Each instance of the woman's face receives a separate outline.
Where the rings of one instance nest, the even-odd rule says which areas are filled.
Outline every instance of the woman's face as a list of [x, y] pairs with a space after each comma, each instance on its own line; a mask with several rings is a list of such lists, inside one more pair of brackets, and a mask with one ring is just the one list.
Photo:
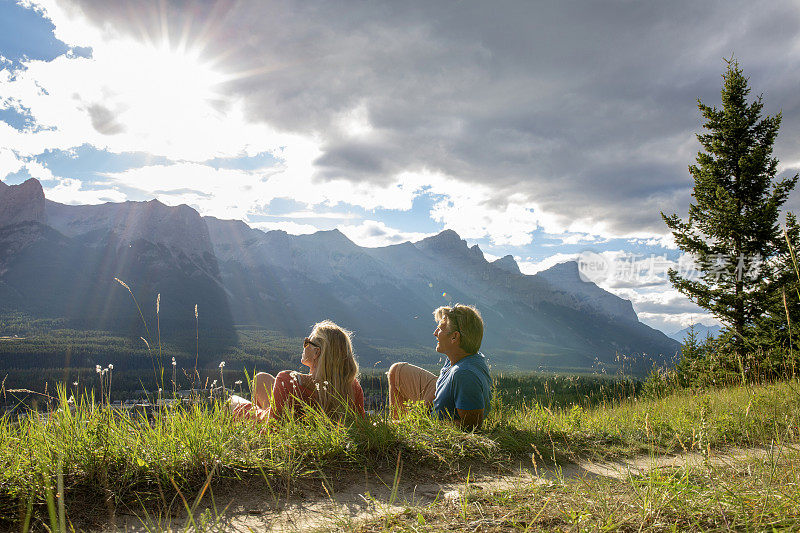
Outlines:
[[305, 338], [303, 344], [303, 350], [301, 358], [301, 363], [312, 369], [315, 367], [321, 351], [320, 344], [318, 340], [314, 338], [313, 334], [309, 337]]

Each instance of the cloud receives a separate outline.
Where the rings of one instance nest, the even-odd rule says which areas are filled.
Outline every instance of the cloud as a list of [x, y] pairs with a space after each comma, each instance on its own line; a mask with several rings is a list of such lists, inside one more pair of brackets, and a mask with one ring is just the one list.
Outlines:
[[156, 198], [168, 205], [186, 204], [198, 210], [202, 216], [208, 215], [224, 218], [246, 219], [249, 213], [261, 210], [280, 192], [280, 186], [272, 187], [270, 169], [251, 171], [238, 169], [214, 168], [198, 163], [183, 162], [174, 164], [150, 165], [129, 169], [122, 172], [105, 174], [108, 183], [118, 186], [123, 186], [137, 190], [149, 198]]
[[[658, 239], [667, 234], [658, 212], [685, 212], [691, 185], [686, 169], [698, 147], [695, 137], [701, 122], [695, 99], [717, 104], [724, 58], [735, 52], [756, 94], [764, 92], [767, 112], [783, 111], [784, 125], [775, 154], [788, 161], [800, 160], [794, 140], [800, 133], [800, 103], [796, 90], [800, 77], [800, 7], [789, 0], [756, 5], [742, 0], [721, 4], [682, 1], [608, 5], [562, 2], [544, 6], [521, 1], [496, 6], [479, 2], [458, 4], [374, 2], [349, 8], [328, 3], [280, 1], [267, 4], [226, 1], [208, 4], [141, 2], [134, 11], [125, 4], [94, 0], [40, 1], [55, 25], [55, 35], [70, 45], [92, 46], [92, 58], [62, 56], [51, 62], [28, 62], [13, 80], [0, 80], [0, 90], [22, 101], [39, 123], [57, 129], [13, 136], [8, 146], [25, 156], [87, 143], [116, 152], [141, 151], [182, 161], [200, 162], [210, 158], [269, 151], [282, 161], [286, 192], [292, 182], [312, 185], [322, 204], [349, 203], [367, 208], [410, 209], [414, 199], [430, 189], [441, 195], [430, 216], [468, 238], [488, 237], [494, 244], [525, 245], [533, 229], [594, 236]], [[405, 183], [407, 176], [426, 176], [427, 182]]]
[[532, 275], [549, 268], [557, 264], [577, 260], [579, 255], [576, 253], [558, 253], [537, 261], [533, 261], [529, 259], [524, 261], [517, 260], [517, 262], [521, 272], [525, 274]]
[[638, 314], [641, 321], [652, 327], [668, 334], [671, 334], [681, 330], [693, 324], [701, 324], [709, 326], [720, 324], [708, 314], [700, 313], [665, 314], [641, 312]]
[[[146, 3], [133, 11], [121, 4], [82, 0], [71, 2], [41, 2], [56, 25], [56, 36], [70, 44], [94, 47], [93, 59], [59, 58], [45, 66], [34, 62], [14, 85], [27, 88], [23, 95], [39, 122], [61, 125], [69, 114], [74, 127], [27, 143], [40, 148], [46, 139], [65, 148], [85, 141], [114, 150], [146, 151], [186, 160], [288, 147], [291, 134], [305, 143], [304, 156], [285, 163], [286, 173], [305, 175], [332, 204], [347, 200], [350, 188], [354, 205], [407, 209], [420, 190], [396, 191], [403, 174], [426, 172], [433, 179], [457, 184], [433, 210], [432, 217], [468, 237], [488, 236], [496, 244], [525, 245], [531, 228], [604, 236], [655, 238], [667, 233], [658, 212], [683, 212], [688, 204], [690, 185], [686, 169], [697, 148], [694, 137], [701, 120], [694, 103], [697, 97], [713, 104], [718, 98], [722, 58], [735, 51], [755, 90], [784, 112], [784, 138], [800, 131], [795, 89], [800, 79], [799, 8], [789, 0], [760, 7], [743, 1], [722, 5], [688, 2], [606, 6], [567, 2], [544, 6], [512, 1], [501, 8], [479, 3], [444, 4], [373, 2], [354, 10], [319, 2], [222, 3], [190, 9], [158, 2]], [[778, 145], [778, 156], [797, 161], [796, 147], [788, 141]], [[50, 99], [35, 95], [32, 79], [47, 89]], [[488, 214], [479, 218], [462, 215], [477, 208]], [[471, 197], [458, 191], [481, 189]]]
[[[713, 104], [718, 100], [723, 59], [735, 51], [757, 94], [763, 92], [770, 111], [783, 108], [786, 140], [800, 130], [796, 117], [800, 109], [795, 89], [800, 79], [800, 50], [796, 31], [800, 10], [790, 0], [763, 5], [741, 1], [724, 4], [683, 2], [606, 5], [565, 2], [547, 5], [511, 1], [502, 5], [373, 2], [350, 9], [322, 2], [219, 3], [205, 13], [155, 2], [135, 11], [95, 0], [76, 1], [75, 6], [97, 28], [158, 41], [165, 26], [173, 37], [189, 26], [187, 41], [204, 43], [207, 57], [225, 57], [220, 62], [230, 75], [224, 89], [241, 100], [248, 118], [284, 131], [317, 136], [319, 152], [311, 167], [317, 178], [386, 186], [400, 173], [426, 170], [458, 180], [464, 187], [491, 185], [485, 200], [502, 212], [535, 205], [541, 217], [550, 217], [551, 228], [608, 236], [656, 236], [666, 233], [658, 211], [680, 212], [688, 205], [690, 184], [686, 169], [697, 148], [694, 136], [702, 120], [694, 104], [698, 97]], [[778, 156], [798, 160], [796, 148], [789, 140], [779, 145]], [[522, 242], [520, 235], [493, 230], [499, 242]], [[436, 216], [447, 216], [443, 206]]]
[[[525, 203], [525, 199], [518, 195], [500, 203], [491, 201], [491, 194], [485, 186], [476, 185], [467, 189], [457, 190], [435, 204], [430, 214], [432, 220], [444, 223], [445, 228], [452, 229], [466, 239], [489, 238], [494, 245], [522, 246], [531, 243], [533, 239], [531, 233], [538, 228], [539, 217], [534, 209]], [[434, 191], [444, 189], [435, 186]]]
[[307, 224], [301, 224], [291, 221], [278, 221], [276, 222], [262, 222], [248, 223], [251, 227], [265, 231], [281, 230], [294, 235], [311, 234], [321, 230], [320, 228]]
[[[17, 157], [15, 153], [8, 149], [0, 147], [0, 178], [4, 178], [10, 174], [17, 172], [24, 167], [24, 162]], [[0, 131], [2, 128], [2, 124], [0, 124]]]
[[358, 218], [358, 216], [352, 213], [346, 212], [320, 211], [306, 210], [304, 211], [298, 211], [283, 213], [279, 215], [269, 215], [289, 219], [319, 219], [342, 220]]
[[215, 65], [202, 58], [198, 47], [187, 42], [183, 45], [142, 41], [139, 35], [130, 35], [91, 22], [72, 4], [45, 1], [44, 12], [53, 20], [55, 35], [67, 42], [92, 47], [92, 54], [88, 57], [67, 53], [50, 60], [22, 60], [20, 67], [0, 70], [0, 108], [24, 110], [27, 119], [34, 122], [37, 128], [8, 129], [4, 144], [24, 156], [38, 155], [47, 150], [66, 150], [86, 144], [115, 153], [142, 152], [171, 159], [198, 162], [218, 157], [252, 156], [267, 151], [279, 151], [288, 144], [293, 144], [292, 154], [296, 154], [299, 143], [294, 143], [293, 135], [284, 135], [268, 125], [247, 120], [242, 99], [225, 93], [222, 86], [225, 79]]
[[87, 109], [91, 119], [92, 125], [98, 132], [104, 135], [113, 135], [121, 133], [125, 130], [125, 127], [117, 121], [113, 113], [101, 104], [92, 104]]
[[690, 301], [676, 290], [669, 287], [665, 288], [661, 288], [647, 292], [638, 291], [631, 289], [619, 289], [614, 292], [619, 296], [631, 300], [637, 312], [668, 314], [682, 314], [689, 313], [706, 315], [705, 311]]
[[393, 228], [389, 227], [383, 222], [372, 220], [364, 220], [359, 224], [339, 225], [338, 229], [359, 246], [368, 247], [379, 247], [402, 243], [408, 241], [416, 242], [432, 235], [428, 233], [412, 232], [406, 232]]
[[568, 234], [562, 237], [561, 240], [563, 245], [575, 245], [595, 243], [601, 242], [604, 240], [597, 236], [584, 233], [575, 233], [573, 234]]
[[60, 203], [71, 204], [96, 204], [108, 202], [121, 202], [126, 199], [126, 195], [118, 190], [112, 188], [96, 189], [84, 189], [81, 181], [76, 179], [64, 178], [59, 178], [55, 186], [43, 188], [46, 198]]
[[52, 173], [47, 167], [36, 161], [26, 161], [24, 166], [30, 176], [40, 181], [47, 181], [55, 179], [54, 175]]

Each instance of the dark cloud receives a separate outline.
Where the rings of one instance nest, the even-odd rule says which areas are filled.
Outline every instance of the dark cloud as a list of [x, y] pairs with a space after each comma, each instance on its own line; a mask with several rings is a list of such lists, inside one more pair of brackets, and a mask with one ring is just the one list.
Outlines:
[[124, 132], [124, 126], [117, 122], [114, 114], [107, 108], [100, 104], [94, 104], [86, 108], [91, 118], [92, 126], [100, 133], [106, 135], [112, 135]]
[[314, 162], [321, 170], [323, 176], [334, 178], [342, 178], [349, 179], [374, 176], [376, 180], [385, 175], [384, 168], [386, 163], [385, 158], [381, 158], [376, 147], [365, 144], [353, 143], [348, 143], [338, 146], [329, 146], [322, 156]]
[[[754, 95], [764, 92], [767, 114], [783, 110], [783, 126], [775, 154], [785, 160], [800, 161], [800, 46], [800, 6], [795, 2], [694, 2], [470, 2], [242, 2], [153, 2], [149, 11], [138, 4], [135, 11], [102, 0], [76, 0], [88, 16], [104, 26], [159, 40], [165, 26], [174, 39], [184, 34], [189, 43], [206, 43], [206, 57], [219, 59], [223, 70], [248, 74], [230, 83], [227, 92], [245, 97], [250, 117], [290, 131], [318, 134], [323, 143], [323, 155], [316, 161], [320, 179], [338, 178], [385, 183], [400, 171], [425, 169], [447, 173], [466, 182], [491, 184], [500, 204], [512, 193], [521, 193], [544, 210], [572, 220], [606, 221], [614, 232], [665, 231], [658, 212], [686, 212], [690, 183], [687, 168], [698, 148], [693, 136], [702, 124], [695, 100], [718, 105], [723, 59], [734, 54], [749, 77]], [[366, 137], [350, 138], [338, 128], [342, 114], [361, 106], [374, 129]]]
[[388, 234], [382, 227], [375, 225], [371, 225], [365, 232], [368, 237], [380, 237]]

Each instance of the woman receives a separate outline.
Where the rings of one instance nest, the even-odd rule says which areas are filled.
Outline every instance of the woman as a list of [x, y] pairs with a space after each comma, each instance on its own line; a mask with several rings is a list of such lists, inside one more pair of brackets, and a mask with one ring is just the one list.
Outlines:
[[301, 362], [309, 368], [308, 375], [292, 371], [281, 371], [276, 376], [266, 373], [258, 373], [254, 378], [253, 403], [240, 398], [231, 398], [235, 414], [242, 416], [251, 416], [261, 420], [279, 417], [292, 408], [299, 411], [306, 405], [317, 406], [331, 418], [340, 418], [349, 410], [365, 417], [363, 391], [357, 379], [358, 365], [354, 357], [350, 333], [329, 320], [316, 323], [309, 337], [304, 339]]

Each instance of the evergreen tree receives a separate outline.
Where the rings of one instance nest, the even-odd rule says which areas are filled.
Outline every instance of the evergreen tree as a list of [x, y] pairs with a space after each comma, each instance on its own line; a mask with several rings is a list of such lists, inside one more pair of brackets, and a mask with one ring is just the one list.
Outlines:
[[680, 359], [676, 367], [678, 381], [681, 386], [686, 387], [695, 382], [704, 353], [698, 339], [697, 331], [694, 324], [692, 324], [686, 334], [682, 343]]
[[[671, 269], [668, 274], [673, 286], [700, 306], [710, 311], [732, 330], [735, 353], [741, 363], [744, 356], [744, 340], [747, 329], [755, 319], [772, 310], [779, 273], [789, 261], [788, 247], [779, 223], [779, 211], [797, 182], [798, 176], [776, 181], [778, 160], [771, 155], [781, 120], [781, 114], [760, 118], [763, 105], [761, 96], [748, 104], [749, 84], [735, 60], [726, 60], [727, 66], [721, 91], [722, 109], [705, 105], [698, 99], [698, 106], [705, 120], [705, 133], [696, 135], [704, 150], [697, 153], [696, 164], [688, 167], [694, 182], [693, 196], [695, 201], [689, 205], [688, 221], [681, 220], [676, 214], [668, 216], [662, 212], [663, 219], [672, 232], [679, 248], [693, 256], [700, 274], [697, 280]], [[797, 235], [796, 221], [791, 216], [787, 222], [791, 233]]]

